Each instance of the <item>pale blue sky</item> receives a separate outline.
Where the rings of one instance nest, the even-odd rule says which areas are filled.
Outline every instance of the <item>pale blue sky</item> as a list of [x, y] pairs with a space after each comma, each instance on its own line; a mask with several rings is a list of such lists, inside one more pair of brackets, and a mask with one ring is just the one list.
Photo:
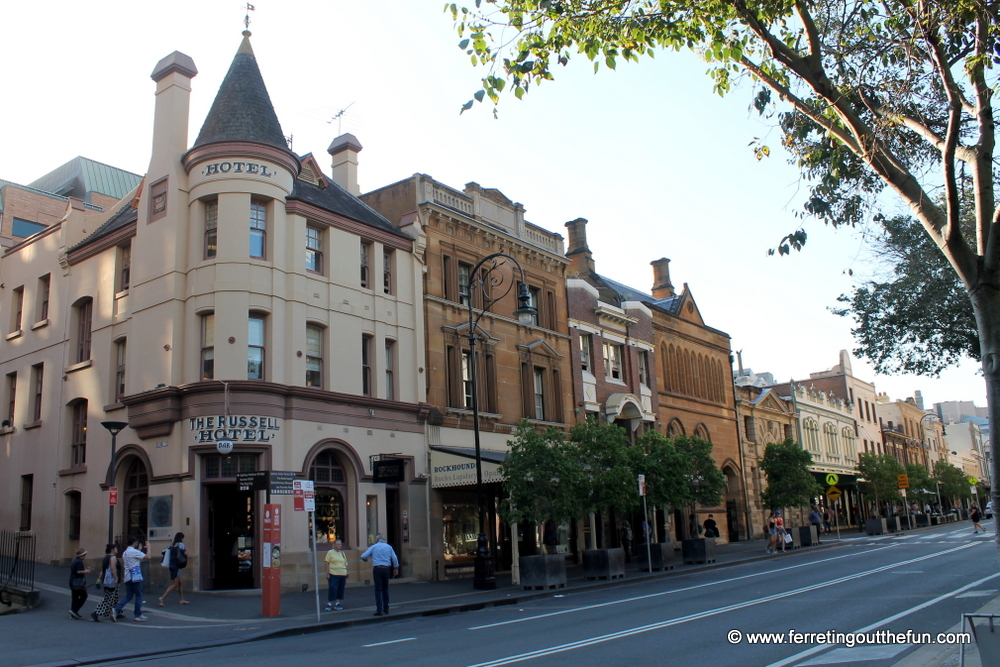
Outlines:
[[[312, 152], [328, 168], [327, 147], [339, 130], [332, 116], [345, 107], [342, 130], [354, 133], [364, 146], [358, 177], [363, 190], [373, 189], [421, 171], [460, 189], [469, 180], [498, 189], [525, 206], [529, 221], [565, 235], [565, 221], [587, 217], [588, 235], [599, 272], [644, 291], [652, 285], [651, 260], [669, 256], [674, 285], [688, 283], [708, 324], [728, 333], [747, 367], [774, 373], [778, 380], [801, 379], [837, 363], [839, 350], [853, 348], [849, 322], [826, 311], [853, 282], [870, 271], [859, 234], [805, 222], [810, 238], [804, 253], [782, 258], [766, 257], [766, 250], [800, 224], [794, 214], [806, 193], [778, 145], [777, 133], [748, 112], [749, 92], [737, 91], [723, 100], [712, 93], [705, 64], [689, 53], [659, 53], [656, 59], [596, 74], [582, 57], [521, 100], [503, 99], [497, 121], [486, 104], [458, 116], [483, 75], [457, 47], [458, 37], [439, 0], [260, 0], [251, 14], [252, 44], [285, 134], [299, 153]], [[240, 2], [208, 0], [159, 3], [98, 0], [87, 3], [61, 1], [7, 4], [0, 23], [0, 57], [6, 64], [0, 178], [27, 183], [78, 154], [140, 173], [146, 169], [150, 148], [154, 83], [148, 78], [157, 60], [177, 49], [193, 57], [200, 72], [193, 82], [190, 132], [193, 140], [240, 42], [244, 11]], [[939, 379], [877, 376], [858, 359], [854, 371], [894, 399], [922, 391], [926, 401], [971, 400], [985, 406], [985, 385], [971, 362]], [[754, 137], [762, 137], [773, 147], [771, 158], [757, 163], [748, 145]]]

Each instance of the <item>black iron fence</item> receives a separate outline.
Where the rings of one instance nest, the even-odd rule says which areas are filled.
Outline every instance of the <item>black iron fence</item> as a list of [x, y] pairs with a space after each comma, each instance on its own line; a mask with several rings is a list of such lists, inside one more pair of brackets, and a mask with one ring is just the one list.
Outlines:
[[34, 589], [35, 566], [35, 551], [36, 539], [33, 533], [20, 531], [0, 530], [0, 602], [9, 604], [9, 590], [16, 589], [30, 591]]

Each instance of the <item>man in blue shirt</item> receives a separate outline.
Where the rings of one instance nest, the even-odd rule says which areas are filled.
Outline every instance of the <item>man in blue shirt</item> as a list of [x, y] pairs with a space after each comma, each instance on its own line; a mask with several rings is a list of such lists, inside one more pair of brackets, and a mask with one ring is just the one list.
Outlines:
[[371, 557], [373, 569], [373, 575], [376, 610], [375, 616], [387, 615], [389, 611], [389, 595], [388, 586], [390, 575], [398, 576], [399, 563], [396, 554], [391, 546], [386, 543], [385, 534], [379, 533], [376, 536], [376, 542], [367, 549], [361, 556], [361, 560], [367, 562]]

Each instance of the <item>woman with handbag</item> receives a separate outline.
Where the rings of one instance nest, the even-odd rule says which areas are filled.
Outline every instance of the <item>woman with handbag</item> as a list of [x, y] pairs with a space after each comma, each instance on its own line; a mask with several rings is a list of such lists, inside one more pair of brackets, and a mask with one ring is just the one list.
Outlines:
[[71, 608], [69, 612], [72, 619], [78, 620], [83, 617], [78, 613], [88, 598], [86, 575], [92, 570], [84, 564], [83, 557], [87, 555], [87, 550], [83, 549], [77, 549], [75, 557], [70, 566], [70, 574], [69, 585], [72, 597]]
[[774, 553], [776, 553], [779, 545], [782, 553], [785, 553], [786, 544], [790, 542], [784, 523], [781, 510], [775, 510], [775, 520], [774, 518], [777, 539]]
[[143, 623], [149, 619], [142, 614], [142, 604], [143, 600], [142, 587], [143, 577], [141, 571], [141, 560], [149, 559], [148, 550], [148, 544], [143, 545], [145, 549], [139, 550], [141, 540], [138, 536], [131, 538], [131, 544], [122, 555], [124, 562], [124, 579], [127, 593], [125, 599], [113, 608], [117, 618], [124, 618], [123, 608], [134, 599], [134, 621]]
[[180, 570], [187, 566], [187, 556], [186, 547], [182, 541], [185, 536], [181, 531], [175, 534], [172, 544], [168, 547], [169, 555], [169, 559], [168, 563], [170, 578], [170, 583], [163, 595], [158, 598], [159, 607], [165, 606], [164, 601], [173, 590], [177, 589], [182, 606], [190, 603], [184, 599], [183, 580], [180, 576]]
[[122, 579], [122, 567], [121, 560], [117, 557], [118, 551], [118, 544], [108, 544], [102, 564], [100, 583], [101, 582], [105, 596], [91, 615], [94, 622], [99, 622], [101, 616], [108, 616], [112, 622], [116, 622], [116, 615], [113, 610], [119, 601], [118, 586]]

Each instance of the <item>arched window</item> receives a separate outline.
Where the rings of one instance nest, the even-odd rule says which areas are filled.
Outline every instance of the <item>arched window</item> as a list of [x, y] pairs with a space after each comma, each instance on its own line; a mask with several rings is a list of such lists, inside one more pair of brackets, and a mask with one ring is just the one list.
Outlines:
[[146, 536], [148, 531], [148, 473], [142, 461], [137, 457], [133, 457], [126, 474], [125, 483], [124, 503], [126, 511], [126, 524], [125, 537], [138, 536]]
[[309, 477], [315, 484], [315, 505], [316, 539], [318, 544], [331, 544], [337, 539], [341, 539], [347, 547], [348, 540], [345, 519], [347, 515], [345, 500], [347, 493], [346, 476], [345, 471], [335, 451], [330, 448], [320, 452], [315, 458], [310, 468]]
[[848, 426], [843, 428], [841, 432], [844, 443], [844, 455], [851, 458], [857, 454], [856, 445], [856, 439], [853, 428]]
[[696, 427], [694, 432], [694, 436], [710, 442], [711, 440], [707, 427], [703, 423], [699, 423]]
[[840, 456], [839, 447], [837, 429], [835, 424], [831, 422], [827, 422], [823, 426], [825, 446], [827, 454], [831, 456]]
[[678, 419], [674, 418], [668, 423], [666, 434], [668, 438], [673, 438], [685, 435], [683, 426]]
[[815, 452], [819, 452], [819, 433], [818, 424], [813, 418], [807, 418], [803, 423], [803, 427], [804, 445], [807, 450]]

